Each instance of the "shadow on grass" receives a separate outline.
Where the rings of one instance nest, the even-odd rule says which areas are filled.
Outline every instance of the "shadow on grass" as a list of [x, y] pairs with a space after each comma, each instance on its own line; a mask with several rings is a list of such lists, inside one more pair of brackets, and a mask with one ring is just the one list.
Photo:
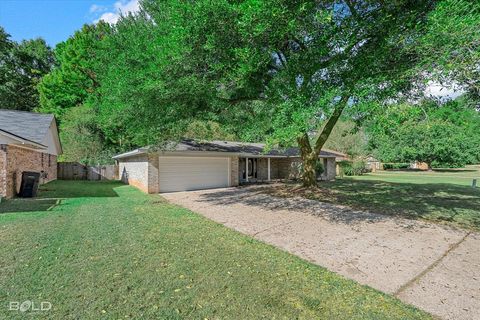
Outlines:
[[321, 183], [317, 189], [306, 189], [295, 183], [248, 187], [238, 190], [225, 190], [204, 194], [201, 201], [224, 205], [229, 205], [237, 203], [253, 206], [258, 206], [273, 210], [289, 210], [306, 212], [344, 223], [354, 223], [364, 221], [373, 222], [400, 217], [412, 219], [422, 219], [445, 222], [449, 224], [480, 230], [480, 189], [450, 184], [426, 184], [394, 183], [377, 180], [345, 180]]
[[454, 173], [471, 172], [478, 172], [478, 170], [474, 169], [459, 169], [451, 168], [453, 169], [445, 168], [439, 168], [437, 169], [433, 169], [433, 172], [446, 173]]
[[69, 198], [92, 197], [118, 197], [118, 195], [114, 189], [125, 184], [118, 181], [83, 181], [79, 180], [75, 181], [69, 180], [56, 180], [41, 186], [38, 193], [38, 198]]
[[0, 214], [4, 213], [23, 212], [47, 211], [54, 207], [55, 205], [59, 204], [59, 200], [55, 199], [12, 199], [8, 200], [3, 200], [0, 204]]
[[93, 197], [117, 197], [119, 196], [114, 189], [120, 186], [123, 186], [123, 183], [116, 181], [78, 181], [56, 180], [40, 186], [37, 197], [35, 198], [16, 198], [7, 200], [3, 200], [0, 204], [0, 214], [4, 213], [23, 212], [46, 211], [61, 203], [61, 199]]

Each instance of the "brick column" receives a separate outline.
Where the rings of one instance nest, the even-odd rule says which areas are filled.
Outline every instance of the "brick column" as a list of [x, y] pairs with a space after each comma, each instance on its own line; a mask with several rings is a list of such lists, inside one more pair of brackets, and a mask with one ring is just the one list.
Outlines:
[[231, 157], [230, 160], [230, 175], [231, 173], [230, 180], [230, 186], [238, 186], [239, 184], [239, 158], [237, 157]]
[[326, 165], [327, 163], [326, 170], [326, 179], [329, 180], [334, 180], [336, 175], [336, 162], [335, 158], [327, 158]]
[[159, 155], [156, 153], [150, 153], [148, 156], [148, 193], [159, 193]]
[[6, 145], [0, 145], [0, 199], [1, 197], [5, 197], [7, 196], [6, 192], [7, 184], [6, 185], [7, 181], [6, 168], [7, 170], [6, 162], [7, 158], [6, 157]]

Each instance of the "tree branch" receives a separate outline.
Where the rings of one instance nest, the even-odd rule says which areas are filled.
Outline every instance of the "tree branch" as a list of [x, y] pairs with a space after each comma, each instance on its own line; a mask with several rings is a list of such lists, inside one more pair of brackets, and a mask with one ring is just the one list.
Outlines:
[[344, 95], [341, 99], [335, 108], [333, 113], [328, 120], [323, 129], [321, 133], [317, 139], [314, 150], [318, 155], [331, 133], [338, 120], [347, 104], [350, 97], [349, 95]]
[[283, 57], [283, 54], [281, 52], [277, 51], [276, 52], [277, 56], [279, 59], [279, 60], [284, 68], [286, 68], [286, 62]]
[[305, 159], [309, 153], [310, 154], [312, 151], [312, 150], [309, 137], [307, 133], [305, 132], [304, 134], [297, 138], [297, 140], [300, 150], [302, 158]]

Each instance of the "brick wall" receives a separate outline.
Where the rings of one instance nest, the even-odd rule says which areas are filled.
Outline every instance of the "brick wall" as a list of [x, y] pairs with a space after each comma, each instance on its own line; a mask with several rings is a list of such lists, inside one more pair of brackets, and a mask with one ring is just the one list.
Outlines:
[[[0, 162], [3, 163], [4, 170], [4, 178], [0, 178], [0, 185], [3, 179], [4, 188], [0, 187], [0, 193], [3, 188], [3, 196], [10, 198], [16, 195], [20, 189], [22, 176], [22, 172], [27, 171], [38, 172], [45, 171], [46, 177], [40, 179], [40, 183], [45, 183], [57, 179], [57, 158], [56, 156], [24, 148], [11, 145], [3, 146]], [[0, 168], [3, 166], [0, 163]]]
[[6, 151], [3, 149], [7, 147], [4, 145], [0, 145], [0, 197], [5, 197], [6, 195]]
[[298, 179], [300, 174], [299, 170], [299, 165], [301, 162], [300, 158], [282, 158], [278, 159], [271, 159], [272, 163], [275, 163], [276, 169], [278, 171], [277, 176], [278, 179]]
[[237, 157], [231, 157], [230, 160], [230, 186], [238, 186], [239, 184], [239, 158]]
[[120, 178], [123, 182], [134, 186], [145, 192], [149, 192], [148, 187], [149, 171], [148, 154], [141, 154], [143, 155], [133, 156], [128, 158], [120, 159], [119, 162], [119, 172]]
[[326, 158], [326, 164], [325, 169], [324, 176], [326, 180], [334, 180], [336, 175], [336, 159], [334, 158]]
[[148, 155], [148, 193], [159, 193], [159, 155], [155, 153], [152, 153]]

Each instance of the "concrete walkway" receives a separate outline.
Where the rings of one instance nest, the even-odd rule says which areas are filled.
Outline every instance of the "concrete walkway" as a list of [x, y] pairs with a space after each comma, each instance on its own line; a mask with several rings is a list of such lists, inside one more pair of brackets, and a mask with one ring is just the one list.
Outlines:
[[480, 234], [467, 232], [429, 223], [352, 210], [348, 208], [301, 198], [282, 199], [273, 197], [260, 192], [254, 186], [246, 188], [234, 188], [163, 194], [165, 199], [190, 209], [226, 226], [287, 251], [349, 278], [395, 296], [407, 303], [412, 304], [443, 319], [480, 319]]

